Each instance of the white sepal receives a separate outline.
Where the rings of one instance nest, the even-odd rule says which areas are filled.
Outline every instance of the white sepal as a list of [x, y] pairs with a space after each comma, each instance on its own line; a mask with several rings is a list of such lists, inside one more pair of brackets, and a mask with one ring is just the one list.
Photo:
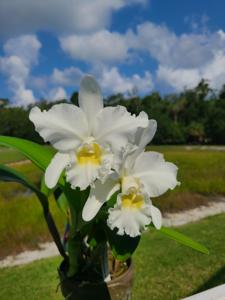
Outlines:
[[119, 190], [120, 186], [117, 182], [111, 179], [107, 179], [105, 183], [103, 185], [98, 179], [94, 184], [94, 185], [91, 189], [90, 194], [84, 206], [82, 213], [82, 217], [85, 221], [89, 221], [93, 219], [96, 215], [100, 209], [103, 204], [110, 199], [113, 194], [118, 190]]
[[70, 158], [68, 154], [60, 153], [59, 152], [55, 154], [55, 155], [48, 166], [45, 172], [45, 182], [48, 188], [54, 188], [57, 183], [62, 172], [66, 167], [69, 163]]

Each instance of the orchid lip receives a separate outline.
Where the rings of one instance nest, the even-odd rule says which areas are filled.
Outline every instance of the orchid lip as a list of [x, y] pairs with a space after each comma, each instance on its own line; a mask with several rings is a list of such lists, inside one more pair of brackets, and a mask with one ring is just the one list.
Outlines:
[[101, 165], [102, 161], [102, 150], [100, 146], [96, 143], [84, 143], [82, 147], [80, 148], [76, 154], [78, 164], [81, 165], [89, 164], [99, 166], [97, 165]]

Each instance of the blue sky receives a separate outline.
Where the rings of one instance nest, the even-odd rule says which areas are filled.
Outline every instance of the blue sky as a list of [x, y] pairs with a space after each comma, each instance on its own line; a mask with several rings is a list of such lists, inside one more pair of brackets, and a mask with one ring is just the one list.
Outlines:
[[87, 73], [93, 74], [98, 80], [105, 95], [120, 93], [128, 94], [137, 93], [144, 95], [156, 90], [162, 93], [179, 92], [186, 88], [192, 88], [203, 78], [209, 80], [210, 85], [218, 91], [225, 82], [225, 19], [223, 15], [225, 8], [225, 2], [221, 0], [191, 0], [187, 1], [173, 0], [69, 0], [41, 0], [37, 1], [23, 0], [0, 0], [0, 98], [9, 98], [13, 105], [27, 105], [35, 102], [42, 98], [54, 100], [70, 96], [73, 91], [78, 89], [81, 77]]

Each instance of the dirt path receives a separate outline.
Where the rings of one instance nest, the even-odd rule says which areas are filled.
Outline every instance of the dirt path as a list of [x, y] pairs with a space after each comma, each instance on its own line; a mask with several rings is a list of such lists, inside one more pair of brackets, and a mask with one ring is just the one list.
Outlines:
[[211, 216], [225, 212], [225, 197], [218, 197], [215, 201], [211, 201], [208, 206], [200, 206], [193, 209], [175, 213], [165, 213], [163, 218], [163, 222], [164, 226], [171, 227], [175, 227], [183, 225], [190, 223], [195, 222], [209, 216]]
[[[176, 213], [167, 213], [164, 215], [163, 222], [164, 226], [172, 227], [173, 226], [179, 226], [197, 221], [209, 216], [211, 216], [222, 213], [225, 213], [225, 197], [217, 198], [217, 201], [212, 202], [207, 206], [203, 206], [185, 211]], [[26, 251], [14, 256], [9, 256], [4, 259], [0, 261], [0, 268], [7, 267], [15, 266], [29, 263], [33, 261], [41, 259], [58, 255], [57, 248], [53, 242], [48, 242], [39, 245], [39, 250]]]

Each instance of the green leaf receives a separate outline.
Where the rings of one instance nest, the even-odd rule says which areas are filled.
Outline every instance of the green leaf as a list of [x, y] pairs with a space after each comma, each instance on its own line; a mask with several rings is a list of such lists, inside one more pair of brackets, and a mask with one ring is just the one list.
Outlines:
[[[0, 145], [1, 145], [17, 149], [18, 150], [38, 167], [42, 170], [45, 171], [52, 159], [55, 154], [55, 150], [52, 148], [47, 147], [24, 139], [14, 137], [4, 136], [0, 136]], [[62, 174], [58, 182], [62, 185], [64, 185], [64, 180]]]
[[136, 249], [140, 241], [140, 236], [133, 238], [127, 235], [123, 235], [123, 236], [116, 234], [117, 230], [113, 230], [113, 231], [106, 227], [106, 234], [113, 253], [114, 257], [119, 260], [124, 261], [131, 257], [131, 256]]
[[82, 218], [82, 211], [85, 203], [88, 197], [90, 190], [89, 186], [86, 190], [82, 191], [81, 192], [79, 188], [73, 189], [72, 189], [70, 184], [69, 183], [65, 183], [65, 185], [62, 189], [67, 199], [70, 208], [71, 218], [72, 223], [71, 226], [71, 231], [74, 234], [87, 224]]
[[97, 221], [101, 221], [104, 220], [106, 222], [107, 217], [108, 219], [109, 210], [112, 206], [113, 208], [117, 200], [117, 195], [121, 192], [119, 191], [118, 191], [114, 193], [108, 201], [104, 203], [104, 204], [98, 212], [95, 218]]
[[38, 194], [40, 194], [39, 190], [22, 174], [17, 171], [6, 166], [0, 164], [0, 181], [12, 182], [16, 182], [22, 184], [27, 187], [33, 191]]
[[41, 192], [47, 197], [49, 197], [54, 190], [55, 189], [50, 189], [46, 186], [45, 181], [44, 175], [43, 177], [42, 175], [41, 184]]
[[82, 252], [81, 254], [82, 244], [82, 240], [79, 235], [77, 235], [68, 240], [68, 245], [69, 263], [69, 269], [67, 273], [67, 276], [70, 277], [74, 276], [78, 271], [81, 263], [82, 257], [81, 259]]
[[55, 152], [52, 148], [48, 148], [33, 142], [24, 139], [6, 136], [0, 136], [0, 145], [1, 145], [17, 149], [29, 159], [37, 166], [44, 171], [46, 171], [45, 170], [49, 164], [55, 153]]
[[191, 239], [185, 235], [181, 233], [170, 228], [163, 227], [159, 230], [158, 230], [159, 232], [176, 241], [179, 243], [189, 247], [195, 250], [205, 254], [209, 254], [209, 250], [204, 246], [197, 242]]
[[57, 204], [60, 209], [66, 216], [67, 217], [68, 217], [68, 213], [69, 207], [68, 201], [64, 193], [60, 193], [62, 194], [56, 199]]
[[98, 222], [96, 223], [94, 219], [93, 222], [89, 222], [83, 229], [81, 232], [83, 237], [86, 229], [87, 231], [88, 229], [87, 235], [88, 233], [88, 244], [93, 248], [100, 244], [103, 244], [107, 242], [106, 234], [104, 230], [104, 223], [102, 222]]
[[118, 194], [122, 191], [116, 191], [111, 197], [105, 204], [106, 204], [107, 212], [109, 208], [114, 207], [115, 203], [116, 203]]

